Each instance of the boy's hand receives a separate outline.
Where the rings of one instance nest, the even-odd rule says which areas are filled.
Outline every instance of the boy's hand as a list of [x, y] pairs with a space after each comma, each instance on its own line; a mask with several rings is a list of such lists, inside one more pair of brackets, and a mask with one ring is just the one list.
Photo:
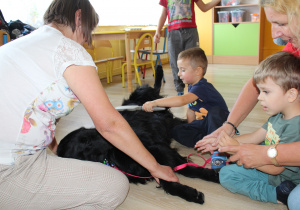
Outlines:
[[[196, 143], [195, 148], [198, 150], [196, 151], [201, 151], [201, 153], [210, 152], [212, 155], [213, 153], [217, 148], [218, 150], [218, 148], [217, 138], [213, 137], [209, 137], [211, 138], [206, 138], [201, 140]], [[213, 144], [217, 145], [217, 146], [213, 146]]]
[[155, 39], [153, 39], [154, 43], [159, 43], [160, 41], [160, 37], [161, 37], [160, 33], [156, 33], [153, 38]]
[[150, 101], [145, 103], [144, 103], [142, 108], [143, 108], [144, 111], [149, 112], [153, 112], [153, 107], [155, 106], [154, 102]]
[[[220, 135], [222, 131], [224, 131], [231, 136], [234, 136], [235, 132], [234, 128], [230, 125], [228, 124], [224, 124], [216, 130], [210, 134], [204, 137], [203, 140], [207, 138], [216, 137], [217, 139]], [[217, 146], [214, 142], [213, 146]], [[217, 141], [216, 142], [217, 144]]]
[[235, 139], [231, 137], [224, 131], [222, 131], [218, 139], [218, 141], [219, 147], [230, 146], [236, 145], [240, 145], [240, 143]]

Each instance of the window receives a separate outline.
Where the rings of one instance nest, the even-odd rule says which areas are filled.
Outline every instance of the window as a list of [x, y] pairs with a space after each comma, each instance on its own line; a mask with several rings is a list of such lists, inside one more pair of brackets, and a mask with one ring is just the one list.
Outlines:
[[[132, 25], [157, 25], [163, 7], [159, 5], [159, 0], [91, 0], [90, 1], [100, 17], [99, 26]], [[20, 19], [23, 23], [29, 24], [35, 27], [40, 27], [43, 23], [43, 15], [52, 0], [7, 0], [1, 3], [1, 10], [7, 23], [8, 21]]]

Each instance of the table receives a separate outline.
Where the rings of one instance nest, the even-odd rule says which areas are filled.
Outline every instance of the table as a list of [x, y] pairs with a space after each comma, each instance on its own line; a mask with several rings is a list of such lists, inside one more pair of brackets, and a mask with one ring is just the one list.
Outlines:
[[156, 31], [154, 30], [141, 30], [127, 31], [123, 31], [119, 30], [121, 31], [104, 31], [106, 32], [98, 31], [92, 32], [93, 40], [125, 40], [126, 57], [127, 65], [127, 76], [128, 88], [129, 92], [133, 91], [132, 81], [131, 62], [130, 43], [130, 39], [137, 39], [143, 35], [145, 33], [149, 33], [154, 36], [154, 35]]

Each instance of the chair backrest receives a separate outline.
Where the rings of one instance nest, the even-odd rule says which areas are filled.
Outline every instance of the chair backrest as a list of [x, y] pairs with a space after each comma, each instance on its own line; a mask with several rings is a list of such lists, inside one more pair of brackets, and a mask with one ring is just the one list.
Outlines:
[[153, 50], [153, 37], [150, 33], [146, 33], [142, 35], [139, 39], [137, 44], [136, 45], [134, 55], [134, 59], [135, 63], [138, 56], [139, 50], [144, 48], [148, 48], [149, 51], [150, 49], [150, 60], [152, 60]]
[[[112, 45], [110, 41], [108, 40], [96, 40], [98, 41], [93, 41], [94, 53], [94, 58], [95, 60], [99, 59], [97, 55], [97, 50], [94, 49], [104, 48], [107, 48], [110, 52], [111, 53], [108, 57], [106, 56], [105, 58], [110, 58], [114, 57], [114, 53]], [[103, 51], [103, 49], [100, 51], [103, 52], [105, 55], [105, 51]]]
[[110, 41], [108, 40], [99, 40], [94, 43], [94, 47], [105, 47], [112, 48], [112, 45]]

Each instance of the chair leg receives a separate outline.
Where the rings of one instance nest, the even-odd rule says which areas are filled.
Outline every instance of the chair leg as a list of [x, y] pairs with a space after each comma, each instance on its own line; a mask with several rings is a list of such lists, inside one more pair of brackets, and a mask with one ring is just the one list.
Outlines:
[[96, 64], [98, 71], [98, 75], [99, 81], [101, 77], [100, 76], [100, 69], [98, 65]]
[[124, 71], [125, 67], [127, 64], [128, 63], [124, 63], [122, 66], [122, 85], [124, 89], [125, 85], [125, 75]]
[[107, 83], [110, 83], [110, 73], [109, 66], [108, 62], [105, 63], [106, 67], [106, 73], [107, 79]]
[[110, 82], [112, 82], [113, 66], [115, 65], [113, 65], [113, 61], [111, 61], [110, 64]]
[[[145, 79], [146, 65], [144, 65], [143, 69], [144, 68], [143, 76], [143, 79]], [[147, 59], [148, 53], [147, 55], [146, 53], [146, 61]]]
[[135, 67], [135, 76], [136, 74], [135, 78], [135, 82], [136, 82], [136, 78], [137, 78], [139, 86], [141, 86], [141, 83], [138, 71], [138, 67], [136, 65]]
[[[143, 79], [145, 79], [145, 76], [146, 66], [145, 64], [142, 68], [142, 66], [138, 67], [141, 69], [141, 73], [143, 74]], [[143, 59], [144, 53], [141, 54], [141, 59]], [[147, 53], [146, 55], [146, 60], [147, 58]]]
[[153, 72], [153, 75], [155, 79], [155, 70], [153, 62], [151, 64]]
[[134, 81], [136, 85], [138, 78], [137, 80], [138, 73], [137, 73], [139, 71], [138, 69], [137, 71], [136, 73], [136, 70], [135, 69], [134, 76], [135, 80]]

